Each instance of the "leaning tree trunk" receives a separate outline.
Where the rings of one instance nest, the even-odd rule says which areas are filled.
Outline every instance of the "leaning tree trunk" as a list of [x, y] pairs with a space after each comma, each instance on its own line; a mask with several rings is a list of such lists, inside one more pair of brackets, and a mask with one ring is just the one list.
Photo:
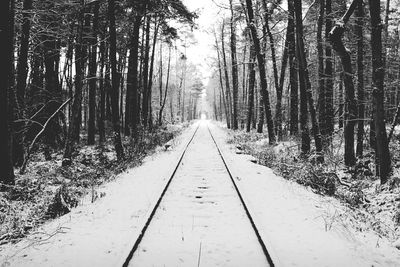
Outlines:
[[246, 0], [247, 11], [249, 20], [249, 26], [251, 33], [254, 47], [258, 63], [259, 74], [260, 78], [261, 90], [265, 110], [264, 111], [266, 116], [267, 124], [269, 139], [269, 143], [272, 144], [276, 143], [276, 139], [274, 129], [274, 123], [272, 118], [272, 114], [270, 106], [269, 95], [267, 88], [267, 84], [265, 62], [264, 55], [261, 51], [261, 47], [256, 26], [255, 21], [253, 8], [252, 4], [252, 0]]
[[333, 48], [339, 56], [343, 67], [346, 104], [347, 108], [345, 110], [345, 127], [344, 131], [345, 147], [345, 153], [344, 158], [346, 166], [354, 166], [355, 162], [356, 162], [354, 146], [354, 130], [356, 121], [357, 109], [355, 98], [351, 57], [350, 53], [343, 44], [342, 36], [343, 37], [345, 26], [357, 6], [361, 0], [353, 0], [349, 8], [341, 19], [336, 24], [330, 33], [330, 41]]
[[[171, 45], [169, 48], [168, 64], [167, 69], [167, 77], [164, 94], [164, 97], [162, 97], [162, 93], [160, 96], [160, 99], [163, 99], [161, 103], [160, 101], [160, 109], [159, 114], [158, 123], [160, 126], [162, 125], [163, 111], [164, 110], [167, 97], [168, 93], [169, 85], [170, 74], [171, 62]], [[161, 90], [160, 92], [161, 93]]]
[[111, 103], [112, 117], [112, 121], [114, 134], [114, 144], [118, 160], [122, 160], [124, 157], [124, 152], [121, 139], [120, 128], [119, 103], [118, 105], [119, 91], [119, 83], [117, 71], [116, 48], [116, 35], [115, 12], [115, 0], [108, 0], [108, 16], [109, 22], [110, 44], [110, 58], [112, 81]]
[[372, 56], [373, 78], [373, 95], [374, 103], [376, 106], [375, 120], [376, 142], [375, 150], [376, 152], [376, 167], [377, 175], [380, 175], [381, 184], [384, 184], [387, 180], [391, 170], [391, 158], [389, 150], [385, 124], [384, 112], [384, 65], [382, 53], [382, 33], [380, 11], [380, 0], [369, 0], [372, 32], [371, 33], [371, 48]]
[[[270, 11], [267, 6], [266, 0], [262, 1], [264, 12], [264, 18], [265, 30], [268, 37], [270, 46], [272, 63], [273, 67], [274, 82], [277, 98], [276, 108], [275, 121], [275, 131], [278, 135], [278, 139], [282, 137], [282, 112], [281, 108], [282, 100], [282, 95], [283, 87], [280, 86], [278, 75], [278, 71], [276, 59], [276, 55], [274, 39], [269, 25], [270, 15]], [[282, 62], [284, 63], [284, 59]]]
[[9, 77], [10, 77], [13, 64], [12, 60], [13, 50], [13, 29], [9, 25], [10, 14], [13, 12], [10, 8], [12, 0], [4, 0], [0, 2], [0, 38], [6, 46], [5, 49], [1, 49], [0, 54], [0, 59], [5, 67], [0, 74], [0, 132], [2, 137], [0, 141], [0, 158], [1, 162], [0, 167], [0, 183], [10, 185], [14, 184], [14, 174], [11, 154], [11, 150], [9, 120], [9, 112], [11, 112], [9, 104], [9, 96], [12, 94], [9, 94]]

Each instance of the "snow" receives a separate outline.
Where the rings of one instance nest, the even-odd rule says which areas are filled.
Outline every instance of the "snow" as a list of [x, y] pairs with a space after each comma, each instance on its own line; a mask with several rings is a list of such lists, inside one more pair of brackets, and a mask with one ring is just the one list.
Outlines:
[[199, 129], [178, 170], [168, 190], [146, 232], [143, 239], [134, 255], [130, 266], [196, 266], [200, 260], [200, 266], [269, 266], [266, 258], [248, 219], [238, 196], [222, 161], [207, 129], [206, 123], [202, 122]]
[[[347, 208], [336, 199], [315, 194], [304, 187], [277, 176], [268, 168], [250, 162], [251, 156], [235, 154], [235, 146], [226, 144], [227, 131], [209, 123], [210, 127], [223, 153], [262, 238], [267, 246], [276, 266], [400, 266], [400, 253], [390, 242], [371, 231], [360, 232], [353, 224], [348, 223]], [[138, 266], [196, 266], [200, 255], [200, 266], [254, 266], [267, 265], [240, 203], [234, 193], [231, 182], [223, 170], [203, 128], [194, 143], [170, 187], [161, 206], [131, 263]], [[90, 197], [70, 213], [44, 225], [19, 243], [0, 247], [0, 266], [121, 266], [138, 236], [175, 166], [184, 148], [196, 128], [197, 122], [182, 133], [167, 151], [163, 146], [152, 156], [146, 158], [143, 165], [128, 171], [96, 190], [106, 195], [94, 203], [90, 204]]]
[[116, 266], [121, 262], [122, 258], [126, 257], [144, 224], [147, 217], [164, 187], [175, 166], [173, 166], [178, 160], [185, 146], [192, 135], [196, 125], [192, 125], [172, 143], [172, 147], [167, 152], [161, 146], [156, 154], [146, 158], [142, 166], [132, 169], [121, 175], [114, 181], [103, 186], [97, 190], [106, 195], [91, 205], [89, 196], [80, 206], [68, 214], [40, 227], [34, 234], [14, 245], [10, 244], [0, 248], [0, 266]]
[[235, 146], [222, 145], [227, 137], [226, 131], [212, 125], [212, 130], [222, 148], [223, 153], [233, 174], [237, 177], [237, 184], [241, 191], [263, 239], [274, 261], [277, 266], [400, 266], [400, 253], [386, 240], [371, 232], [360, 232], [351, 225], [345, 223], [345, 218], [347, 208], [336, 199], [314, 194], [302, 186], [277, 176], [268, 168], [250, 162], [251, 156], [235, 154]]

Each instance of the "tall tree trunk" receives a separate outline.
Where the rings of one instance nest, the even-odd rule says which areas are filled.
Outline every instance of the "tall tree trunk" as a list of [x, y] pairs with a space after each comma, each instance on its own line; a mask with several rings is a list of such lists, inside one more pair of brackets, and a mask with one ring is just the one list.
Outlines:
[[[19, 53], [17, 65], [16, 94], [17, 95], [16, 100], [17, 105], [16, 106], [17, 110], [15, 113], [18, 119], [23, 119], [25, 112], [25, 97], [27, 81], [28, 71], [28, 57], [29, 45], [31, 22], [32, 0], [24, 0], [23, 5], [23, 17], [21, 33], [21, 37]], [[23, 143], [24, 137], [22, 132], [23, 128], [26, 123], [20, 122], [15, 124], [15, 132], [13, 140], [13, 161], [16, 166], [21, 166], [23, 162], [24, 158], [24, 152]]]
[[137, 15], [134, 19], [133, 32], [130, 41], [130, 52], [128, 62], [127, 85], [127, 102], [130, 104], [127, 104], [126, 117], [127, 127], [131, 130], [125, 129], [125, 132], [132, 134], [133, 139], [137, 137], [138, 126], [140, 118], [139, 109], [138, 92], [139, 78], [138, 74], [139, 46], [139, 41], [140, 29], [142, 20], [142, 16]]
[[150, 127], [151, 129], [153, 119], [152, 118], [152, 105], [151, 107], [152, 91], [153, 78], [154, 67], [155, 51], [157, 39], [158, 32], [160, 23], [159, 24], [155, 18], [154, 27], [155, 29], [153, 35], [152, 47], [152, 51], [150, 63], [150, 71], [148, 76], [147, 91], [147, 106], [149, 110], [148, 123], [150, 123]]
[[325, 4], [325, 0], [319, 0], [319, 13], [317, 27], [317, 42], [318, 64], [318, 89], [319, 93], [318, 98], [319, 123], [321, 128], [321, 133], [325, 140], [326, 132], [326, 124], [325, 126], [326, 118], [326, 101], [325, 90], [324, 55], [323, 43], [322, 36], [322, 32], [324, 20]]
[[[143, 68], [143, 86], [142, 107], [142, 121], [144, 126], [147, 127], [148, 123], [149, 109], [149, 100], [148, 98], [149, 94], [148, 90], [149, 76], [149, 63], [150, 41], [150, 30], [151, 18], [149, 15], [146, 20], [145, 31], [144, 59]], [[152, 77], [150, 77], [150, 80], [152, 80]]]
[[377, 175], [380, 175], [381, 184], [384, 184], [387, 180], [391, 170], [391, 158], [389, 150], [385, 124], [384, 111], [384, 64], [382, 56], [382, 45], [380, 7], [380, 0], [369, 0], [370, 9], [371, 25], [372, 29], [371, 34], [371, 48], [372, 56], [373, 78], [373, 95], [374, 103], [376, 106], [375, 119], [376, 141], [375, 152], [376, 150], [376, 165]]
[[[99, 87], [98, 118], [98, 122], [99, 140], [99, 144], [103, 144], [105, 141], [105, 102], [106, 98], [105, 81], [105, 77], [104, 72], [106, 53], [105, 43], [103, 40], [100, 44], [100, 54], [101, 58], [100, 65], [100, 78]], [[101, 39], [104, 40], [103, 36]]]
[[343, 43], [342, 39], [346, 24], [361, 0], [354, 0], [351, 4], [349, 8], [339, 22], [335, 26], [330, 33], [330, 40], [334, 49], [341, 59], [344, 75], [345, 94], [346, 98], [345, 121], [344, 137], [345, 141], [345, 153], [344, 157], [346, 166], [354, 166], [355, 162], [356, 162], [354, 146], [354, 129], [356, 121], [357, 110], [357, 106], [355, 100], [355, 96], [353, 80], [353, 73], [352, 68], [351, 57], [350, 53], [346, 48]]
[[238, 128], [238, 93], [239, 89], [238, 74], [237, 57], [236, 48], [236, 26], [233, 7], [232, 2], [232, 0], [230, 0], [231, 19], [230, 24], [231, 31], [230, 32], [230, 45], [231, 51], [232, 73], [232, 89], [233, 103], [232, 101], [233, 107], [233, 130], [237, 130]]
[[170, 76], [171, 60], [171, 46], [169, 46], [168, 67], [167, 65], [167, 77], [164, 94], [164, 96], [163, 98], [161, 94], [159, 98], [163, 100], [162, 101], [160, 108], [159, 114], [158, 123], [160, 126], [162, 125], [163, 111], [164, 110], [167, 97], [168, 93]]
[[256, 55], [254, 49], [254, 45], [251, 45], [250, 50], [250, 55], [249, 76], [249, 87], [248, 92], [249, 90], [248, 97], [248, 106], [247, 115], [246, 132], [250, 132], [252, 120], [252, 116], [254, 116], [253, 112], [254, 108], [254, 96], [256, 77], [256, 71], [255, 67], [256, 61]]
[[300, 0], [296, 0], [294, 4], [296, 25], [296, 51], [298, 62], [298, 73], [300, 89], [300, 120], [301, 142], [301, 153], [304, 155], [308, 155], [311, 147], [310, 142], [309, 130], [308, 123], [308, 118], [307, 95], [306, 82], [304, 78], [305, 74], [305, 65], [300, 58], [304, 57], [304, 50], [300, 51], [305, 48], [298, 42], [302, 42], [302, 27], [302, 5]]
[[11, 138], [9, 118], [9, 113], [13, 111], [10, 106], [10, 94], [9, 92], [10, 88], [9, 84], [11, 72], [13, 65], [13, 57], [14, 45], [13, 36], [14, 29], [10, 27], [9, 21], [10, 15], [15, 11], [10, 9], [14, 7], [13, 0], [3, 0], [0, 4], [0, 38], [6, 46], [5, 49], [1, 49], [0, 54], [0, 59], [6, 68], [0, 73], [0, 131], [2, 137], [0, 141], [0, 159], [2, 163], [0, 166], [0, 183], [5, 184], [12, 185], [15, 183], [13, 166], [11, 152]]
[[275, 130], [278, 136], [278, 138], [281, 138], [282, 134], [282, 113], [281, 109], [282, 93], [282, 88], [280, 86], [278, 75], [278, 71], [276, 59], [276, 55], [274, 39], [269, 25], [270, 15], [271, 17], [270, 11], [267, 6], [266, 0], [262, 1], [264, 12], [264, 19], [265, 29], [266, 33], [268, 36], [271, 52], [271, 56], [273, 68], [274, 82], [277, 97], [277, 101], [275, 119]]
[[260, 93], [259, 97], [258, 108], [258, 114], [257, 129], [257, 133], [263, 133], [264, 121], [265, 116], [264, 109], [264, 103], [262, 94]]
[[230, 89], [229, 77], [227, 64], [225, 48], [224, 31], [225, 24], [222, 21], [221, 37], [222, 57], [225, 76], [225, 81], [226, 87], [225, 85], [226, 91], [227, 106], [228, 108], [230, 121], [230, 125], [228, 125], [228, 128], [232, 127], [233, 129], [233, 117], [232, 106], [233, 104], [232, 99], [232, 95]]
[[218, 67], [220, 84], [220, 89], [222, 96], [223, 103], [225, 112], [225, 116], [227, 125], [227, 128], [230, 129], [231, 127], [230, 123], [230, 119], [229, 114], [230, 116], [228, 105], [227, 103], [228, 101], [227, 97], [225, 97], [224, 89], [223, 84], [223, 79], [222, 68], [220, 52], [219, 48], [217, 35], [216, 32], [214, 32], [215, 36], [215, 40], [217, 52]]
[[90, 47], [89, 72], [89, 107], [88, 130], [88, 145], [95, 145], [95, 131], [96, 107], [97, 73], [97, 41], [99, 18], [99, 11], [100, 5], [98, 1], [94, 3], [93, 11], [92, 34], [90, 42]]
[[251, 0], [246, 0], [247, 11], [249, 20], [249, 27], [251, 32], [252, 38], [253, 43], [256, 54], [258, 65], [261, 87], [262, 99], [263, 99], [267, 123], [268, 132], [269, 138], [269, 143], [272, 144], [276, 143], [276, 139], [274, 129], [274, 121], [273, 123], [271, 108], [270, 109], [269, 93], [267, 87], [267, 83], [266, 74], [264, 54], [262, 54], [261, 49], [260, 42], [258, 38], [258, 34], [257, 29], [255, 23], [253, 8]]
[[288, 13], [289, 11], [288, 20], [288, 44], [289, 64], [290, 86], [290, 134], [295, 136], [298, 132], [298, 109], [299, 111], [298, 102], [298, 78], [297, 69], [298, 67], [296, 55], [295, 33], [294, 14], [294, 0], [288, 0]]
[[120, 121], [118, 103], [119, 92], [118, 91], [119, 83], [117, 71], [116, 48], [116, 36], [115, 13], [115, 0], [108, 0], [108, 17], [109, 21], [110, 43], [110, 59], [112, 80], [112, 84], [111, 101], [113, 130], [114, 132], [113, 136], [114, 140], [114, 144], [118, 160], [122, 160], [124, 157], [124, 152], [121, 139], [120, 128]]
[[76, 60], [75, 90], [73, 97], [71, 120], [69, 125], [68, 134], [65, 146], [63, 158], [62, 165], [65, 166], [71, 165], [72, 161], [72, 154], [74, 151], [77, 140], [76, 136], [79, 136], [81, 121], [82, 97], [83, 80], [84, 76], [83, 38], [84, 16], [85, 8], [85, 4], [84, 0], [81, 0], [80, 2], [79, 23], [77, 35], [77, 39], [75, 56]]
[[364, 10], [363, 3], [359, 2], [356, 12], [357, 22], [356, 26], [357, 42], [357, 86], [358, 108], [358, 119], [357, 142], [356, 153], [358, 157], [362, 158], [363, 154], [364, 125], [365, 110], [364, 99], [364, 65], [363, 67], [364, 61], [364, 50], [363, 37], [364, 15]]
[[[324, 124], [325, 128], [324, 132], [326, 141], [330, 142], [332, 136], [334, 132], [334, 108], [333, 101], [334, 103], [333, 90], [334, 92], [333, 85], [333, 70], [332, 53], [332, 49], [329, 43], [325, 43], [325, 70], [324, 68], [325, 76], [324, 74], [325, 81], [324, 87], [325, 91], [325, 122]], [[325, 0], [326, 23], [325, 26], [325, 41], [329, 40], [329, 33], [332, 27], [332, 0]]]

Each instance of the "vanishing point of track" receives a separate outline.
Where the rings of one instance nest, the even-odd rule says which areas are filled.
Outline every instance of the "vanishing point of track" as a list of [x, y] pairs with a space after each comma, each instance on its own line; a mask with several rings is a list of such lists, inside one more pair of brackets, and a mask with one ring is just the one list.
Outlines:
[[[145, 235], [147, 230], [151, 223], [157, 211], [160, 207], [160, 204], [163, 200], [178, 170], [179, 169], [187, 151], [189, 150], [194, 139], [199, 129], [200, 123], [196, 128], [193, 134], [188, 142], [179, 158], [177, 163], [163, 190], [146, 221], [146, 222], [141, 230], [139, 235], [132, 247], [129, 253], [124, 261], [123, 266], [125, 267], [129, 266], [130, 263], [142, 240]], [[259, 244], [266, 259], [270, 267], [275, 265], [263, 240], [262, 239], [246, 204], [241, 193], [239, 188], [223, 155], [219, 146], [210, 129], [207, 124], [207, 129], [210, 136], [216, 148], [225, 168], [226, 173], [229, 175], [231, 181], [238, 198], [239, 198], [247, 218], [251, 225], [252, 229], [256, 236]]]

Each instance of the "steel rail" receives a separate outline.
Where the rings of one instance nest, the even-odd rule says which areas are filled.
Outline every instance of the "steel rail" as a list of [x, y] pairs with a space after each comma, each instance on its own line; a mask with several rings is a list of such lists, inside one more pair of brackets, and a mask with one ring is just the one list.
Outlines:
[[275, 265], [269, 252], [264, 242], [254, 221], [239, 189], [237, 184], [234, 179], [232, 174], [222, 153], [210, 129], [207, 124], [207, 128], [214, 143], [222, 160], [227, 171], [234, 186], [236, 192], [246, 212], [246, 214], [249, 220], [256, 235], [260, 245], [262, 248], [263, 252], [266, 257], [268, 262], [271, 267], [274, 267]]
[[127, 267], [129, 264], [143, 237], [160, 204], [174, 177], [178, 169], [189, 146], [192, 142], [200, 126], [200, 124], [199, 124], [193, 134], [191, 138], [185, 147], [179, 159], [173, 172], [169, 178], [167, 183], [163, 190], [147, 220], [133, 246], [125, 260], [122, 266]]

